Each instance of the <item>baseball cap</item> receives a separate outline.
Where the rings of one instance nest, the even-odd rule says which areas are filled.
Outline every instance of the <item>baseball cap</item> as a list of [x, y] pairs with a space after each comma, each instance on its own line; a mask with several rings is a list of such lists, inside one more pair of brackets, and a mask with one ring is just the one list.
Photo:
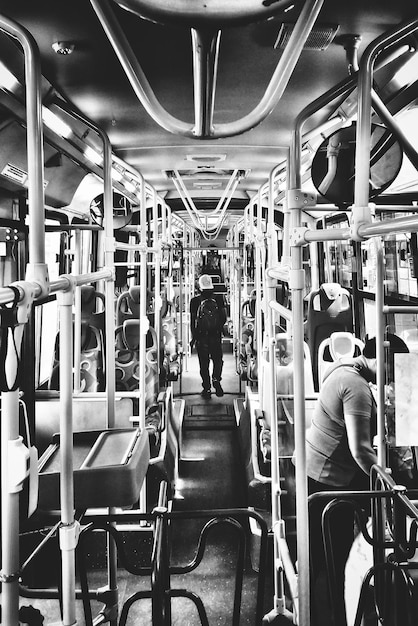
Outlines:
[[199, 287], [201, 291], [205, 290], [209, 290], [213, 289], [213, 285], [212, 280], [210, 276], [206, 274], [200, 276], [199, 281]]

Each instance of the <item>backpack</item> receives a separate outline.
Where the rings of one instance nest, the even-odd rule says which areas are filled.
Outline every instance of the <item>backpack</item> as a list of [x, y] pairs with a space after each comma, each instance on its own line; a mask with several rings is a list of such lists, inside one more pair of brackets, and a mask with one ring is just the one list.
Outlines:
[[218, 305], [215, 299], [211, 298], [207, 298], [201, 302], [197, 311], [195, 327], [198, 335], [208, 335], [221, 331], [220, 313]]

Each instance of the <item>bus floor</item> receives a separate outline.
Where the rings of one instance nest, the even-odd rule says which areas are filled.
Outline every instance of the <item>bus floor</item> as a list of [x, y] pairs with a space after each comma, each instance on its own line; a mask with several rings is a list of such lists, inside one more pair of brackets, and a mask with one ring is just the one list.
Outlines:
[[[174, 398], [182, 396], [186, 402], [182, 440], [182, 455], [179, 465], [179, 475], [173, 506], [173, 511], [193, 511], [205, 509], [245, 508], [245, 488], [233, 407], [233, 401], [240, 393], [239, 379], [235, 371], [235, 359], [233, 354], [226, 352], [224, 358], [223, 386], [225, 393], [223, 397], [212, 396], [208, 401], [200, 397], [201, 385], [196, 353], [188, 358], [181, 381], [174, 383]], [[209, 533], [203, 559], [195, 570], [186, 574], [171, 575], [171, 589], [186, 589], [200, 596], [206, 611], [210, 625], [225, 626], [232, 624], [237, 546], [237, 532], [230, 526], [218, 523]], [[194, 558], [201, 529], [210, 518], [195, 519], [191, 518], [173, 521], [170, 533], [171, 565], [186, 565]], [[253, 570], [247, 553], [245, 560], [242, 600], [239, 625], [255, 625], [256, 590], [258, 574]], [[195, 626], [201, 624], [195, 605], [188, 598], [172, 598], [172, 625]], [[119, 603], [121, 607], [126, 599], [137, 591], [150, 589], [150, 576], [134, 576], [119, 568], [118, 573]], [[142, 599], [131, 606], [127, 623], [137, 626], [147, 626], [152, 624], [151, 599]], [[60, 623], [58, 600], [43, 601], [21, 598], [21, 605], [32, 605], [40, 609], [45, 618], [45, 624]], [[126, 542], [126, 550], [133, 546], [132, 552], [142, 566], [150, 552], [151, 539], [143, 534], [137, 541], [133, 535]], [[89, 588], [99, 588], [106, 584], [106, 570], [96, 565], [89, 572]], [[86, 626], [81, 601], [76, 600], [77, 625]], [[272, 608], [272, 595], [270, 590], [265, 592], [265, 614]], [[92, 601], [93, 617], [103, 607], [100, 603]]]

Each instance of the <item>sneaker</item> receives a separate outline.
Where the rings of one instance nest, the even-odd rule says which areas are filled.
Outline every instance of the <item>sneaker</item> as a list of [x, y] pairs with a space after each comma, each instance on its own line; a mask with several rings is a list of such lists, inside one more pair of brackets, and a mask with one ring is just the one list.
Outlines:
[[210, 389], [203, 389], [201, 393], [201, 395], [203, 398], [207, 398], [207, 399], [211, 398], [211, 393]]
[[213, 382], [213, 384], [215, 391], [217, 397], [222, 397], [224, 394], [224, 392], [219, 382]]

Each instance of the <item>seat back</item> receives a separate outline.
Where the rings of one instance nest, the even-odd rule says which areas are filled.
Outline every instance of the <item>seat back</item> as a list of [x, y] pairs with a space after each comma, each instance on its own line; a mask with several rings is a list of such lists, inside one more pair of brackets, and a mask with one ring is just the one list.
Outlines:
[[256, 382], [258, 375], [255, 342], [255, 294], [252, 293], [249, 298], [242, 303], [241, 312], [241, 326], [239, 342], [237, 353], [237, 371], [242, 381]]
[[139, 319], [140, 309], [140, 294], [141, 290], [139, 285], [134, 285], [120, 295], [117, 300], [116, 309], [116, 327], [122, 326], [123, 322], [128, 319]]
[[318, 370], [319, 382], [321, 383], [327, 371], [331, 364], [339, 360], [350, 359], [361, 354], [364, 348], [364, 343], [352, 333], [343, 331], [338, 331], [331, 334], [330, 337], [322, 341], [318, 349]]
[[[116, 382], [116, 389], [119, 391], [136, 391], [139, 387], [139, 355], [140, 325], [139, 320], [125, 320], [122, 326], [117, 327], [116, 332], [116, 336], [121, 335], [123, 347], [116, 349], [115, 356]], [[146, 397], [145, 402], [147, 408], [155, 403], [158, 395], [159, 385], [157, 350], [157, 343], [155, 331], [151, 326], [147, 332], [146, 345], [145, 374], [145, 379]]]
[[[105, 382], [103, 352], [103, 334], [100, 329], [90, 325], [87, 321], [81, 321], [81, 348], [80, 371], [80, 379], [81, 391], [88, 392], [97, 392], [105, 390]], [[60, 387], [60, 364], [59, 333], [55, 340], [54, 359], [51, 375], [48, 384], [48, 389], [57, 391]]]
[[161, 327], [162, 351], [162, 368], [164, 372], [162, 383], [169, 381], [177, 380], [180, 372], [180, 366], [178, 348], [177, 323], [176, 308], [173, 302], [166, 299], [164, 309], [162, 310]]
[[341, 331], [353, 332], [353, 322], [352, 301], [351, 296], [347, 290], [337, 283], [325, 283], [317, 290], [312, 292], [309, 296], [306, 330], [307, 340], [311, 353], [314, 383], [315, 389], [319, 390], [318, 359], [318, 351], [320, 344], [334, 332]]
[[103, 293], [97, 291], [93, 285], [84, 285], [80, 287], [81, 297], [81, 318], [83, 322], [85, 322], [91, 326], [100, 329], [103, 333], [104, 327], [104, 320], [105, 314], [104, 310], [100, 311], [97, 311], [97, 300], [100, 300], [104, 306], [105, 298]]

